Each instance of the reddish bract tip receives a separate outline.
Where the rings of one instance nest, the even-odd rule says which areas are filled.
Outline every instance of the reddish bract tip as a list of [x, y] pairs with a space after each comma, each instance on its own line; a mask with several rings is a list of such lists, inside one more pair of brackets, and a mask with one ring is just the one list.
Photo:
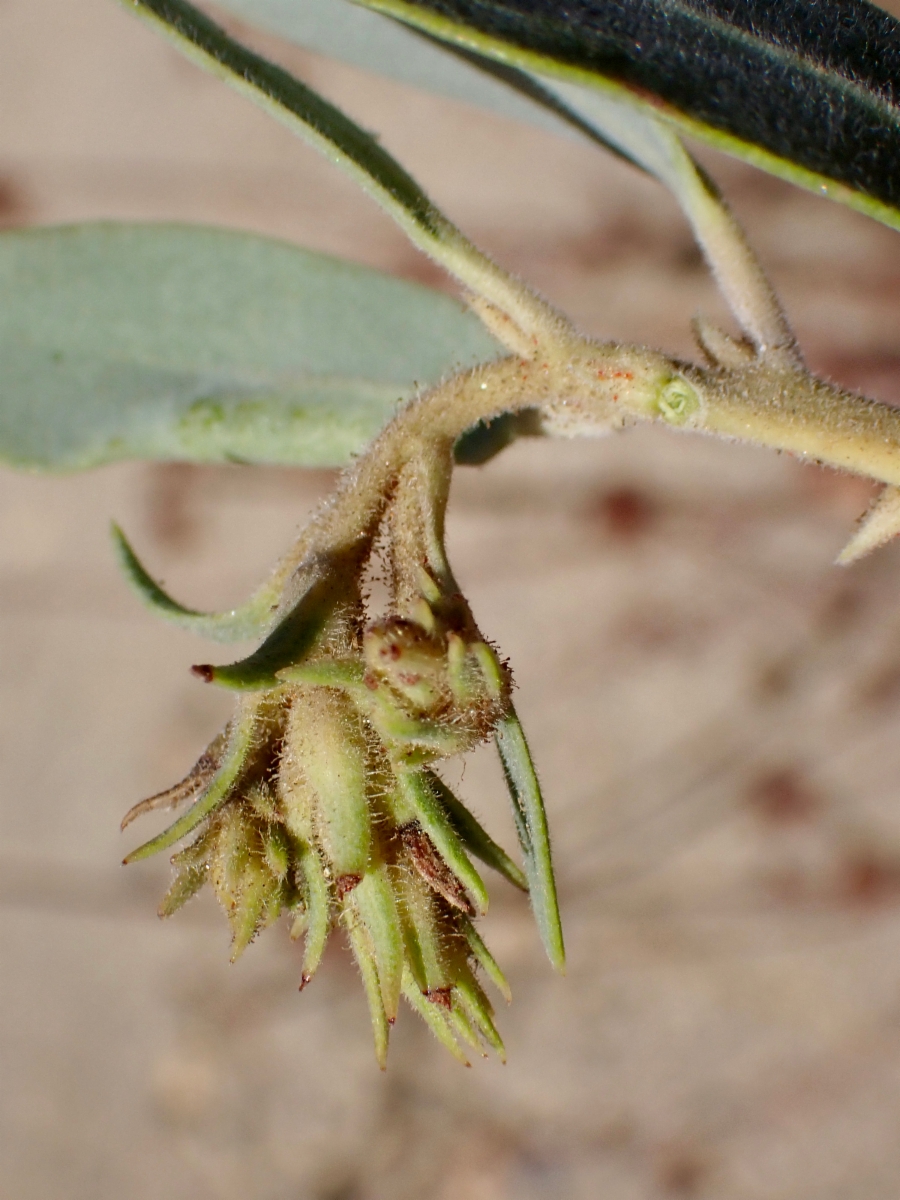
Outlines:
[[346, 874], [337, 878], [335, 885], [336, 891], [339, 899], [343, 899], [345, 895], [357, 887], [362, 882], [362, 876], [358, 874]]
[[191, 666], [191, 672], [203, 681], [210, 684], [214, 678], [214, 667], [209, 664], [200, 664]]
[[424, 994], [427, 999], [433, 1003], [448, 1010], [452, 1008], [451, 988], [447, 987], [428, 989]]

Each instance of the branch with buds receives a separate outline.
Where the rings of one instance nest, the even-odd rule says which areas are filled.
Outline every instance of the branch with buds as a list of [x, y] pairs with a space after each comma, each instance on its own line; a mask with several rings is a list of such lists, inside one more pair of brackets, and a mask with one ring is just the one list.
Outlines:
[[[839, 559], [851, 561], [900, 531], [900, 412], [812, 377], [764, 273], [726, 207], [671, 134], [656, 129], [681, 201], [743, 333], [739, 340], [701, 320], [694, 325], [706, 366], [690, 364], [647, 349], [593, 340], [469, 243], [381, 147], [313, 92], [234, 42], [183, 0], [123, 0], [169, 34], [191, 57], [226, 77], [351, 170], [421, 247], [460, 281], [470, 305], [509, 353], [497, 360], [453, 376], [408, 402], [352, 467], [264, 586], [238, 611], [208, 615], [182, 607], [159, 589], [117, 531], [122, 566], [146, 603], [166, 619], [222, 641], [258, 636], [260, 647], [240, 662], [194, 667], [199, 678], [238, 692], [236, 714], [181, 784], [132, 808], [123, 824], [152, 809], [191, 805], [169, 828], [125, 859], [131, 863], [193, 837], [174, 857], [175, 879], [159, 910], [169, 916], [208, 881], [229, 915], [235, 959], [261, 929], [288, 912], [293, 938], [305, 938], [300, 986], [313, 978], [331, 929], [343, 928], [360, 968], [382, 1065], [401, 994], [452, 1051], [465, 1060], [465, 1046], [504, 1053], [481, 977], [508, 998], [507, 984], [474, 925], [489, 903], [474, 857], [529, 893], [540, 936], [553, 966], [563, 969], [564, 952], [543, 802], [526, 741], [513, 706], [511, 670], [479, 628], [453, 576], [444, 545], [444, 520], [454, 459], [474, 431], [516, 419], [535, 432], [564, 437], [601, 435], [645, 421], [767, 446], [877, 479], [886, 489]], [[493, 738], [503, 764], [525, 871], [497, 845], [440, 777], [440, 763]], [[366, 575], [379, 555], [388, 573], [387, 611], [374, 613], [366, 597]]]

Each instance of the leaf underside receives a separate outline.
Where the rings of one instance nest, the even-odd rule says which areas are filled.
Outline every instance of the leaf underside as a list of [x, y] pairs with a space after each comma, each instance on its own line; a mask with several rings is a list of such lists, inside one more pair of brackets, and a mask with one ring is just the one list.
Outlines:
[[451, 371], [496, 356], [497, 347], [476, 318], [449, 297], [368, 269], [253, 235], [190, 226], [101, 224], [2, 233], [0, 244], [0, 463], [19, 467], [70, 470], [131, 458], [218, 462], [237, 461], [316, 466], [344, 465], [385, 424], [402, 400]]

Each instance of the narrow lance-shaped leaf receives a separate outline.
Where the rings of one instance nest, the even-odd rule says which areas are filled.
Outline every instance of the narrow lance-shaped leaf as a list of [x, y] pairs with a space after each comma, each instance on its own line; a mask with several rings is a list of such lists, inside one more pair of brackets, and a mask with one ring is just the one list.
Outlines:
[[452, 826], [469, 852], [502, 875], [517, 888], [528, 891], [528, 881], [516, 864], [490, 836], [470, 811], [454, 794], [442, 779], [433, 772], [426, 772], [426, 777], [445, 810]]
[[565, 952], [550, 847], [549, 834], [540, 785], [521, 725], [515, 713], [511, 711], [498, 725], [495, 737], [511, 799], [525, 859], [531, 901], [544, 947], [554, 967], [562, 972], [565, 964]]
[[207, 613], [185, 607], [169, 596], [144, 568], [120, 527], [114, 523], [112, 527], [113, 543], [124, 575], [146, 606], [163, 619], [214, 640], [225, 641], [239, 640], [259, 635], [270, 625], [283, 587], [279, 580], [269, 581], [254, 593], [249, 601], [237, 609], [221, 613]]

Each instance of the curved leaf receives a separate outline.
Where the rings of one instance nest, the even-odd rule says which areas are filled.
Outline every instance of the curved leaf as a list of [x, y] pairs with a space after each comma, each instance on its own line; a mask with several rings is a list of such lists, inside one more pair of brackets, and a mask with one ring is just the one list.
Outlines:
[[545, 950], [554, 968], [561, 972], [565, 971], [565, 950], [552, 859], [548, 826], [541, 789], [522, 726], [511, 706], [509, 713], [497, 726], [495, 740], [509, 793], [518, 834], [524, 857], [532, 907]]
[[101, 224], [0, 234], [0, 462], [33, 468], [76, 469], [125, 458], [266, 462], [312, 466], [343, 464], [385, 424], [401, 399], [453, 369], [493, 357], [498, 349], [479, 321], [447, 296], [373, 271], [261, 237], [197, 227]]
[[[814, 7], [796, 0], [778, 4], [750, 0], [582, 0], [562, 5], [556, 0], [355, 0], [367, 13], [341, 0], [218, 0], [222, 6], [290, 40], [396, 78], [558, 130], [558, 118], [474, 69], [483, 55], [507, 70], [515, 68], [598, 89], [672, 122], [679, 129], [792, 182], [842, 202], [900, 229], [900, 21], [863, 0], [818, 0]], [[378, 11], [465, 52], [468, 62], [447, 54], [442, 60], [433, 43], [372, 19]]]
[[447, 51], [452, 47], [425, 37], [402, 24], [343, 0], [217, 0], [217, 6], [274, 34], [325, 55], [343, 60], [360, 68], [384, 74], [401, 82], [486, 108], [510, 118], [526, 121], [559, 134], [568, 127], [545, 106], [511, 89], [502, 78], [485, 72], [482, 64], [492, 62], [476, 56], [471, 59]]
[[119, 0], [122, 4], [173, 43], [185, 56], [248, 97], [348, 173], [392, 217], [413, 243], [461, 281], [466, 289], [501, 310], [527, 334], [563, 319], [532, 291], [500, 269], [462, 234], [431, 200], [397, 160], [388, 153], [374, 137], [305, 83], [240, 43], [187, 0]]
[[862, 0], [818, 0], [814, 7], [797, 1], [773, 4], [760, 0], [621, 0], [507, 0], [357, 0], [365, 6], [398, 18], [431, 35], [516, 67], [614, 91], [674, 122], [681, 130], [796, 183], [838, 199], [900, 229], [900, 21]]

